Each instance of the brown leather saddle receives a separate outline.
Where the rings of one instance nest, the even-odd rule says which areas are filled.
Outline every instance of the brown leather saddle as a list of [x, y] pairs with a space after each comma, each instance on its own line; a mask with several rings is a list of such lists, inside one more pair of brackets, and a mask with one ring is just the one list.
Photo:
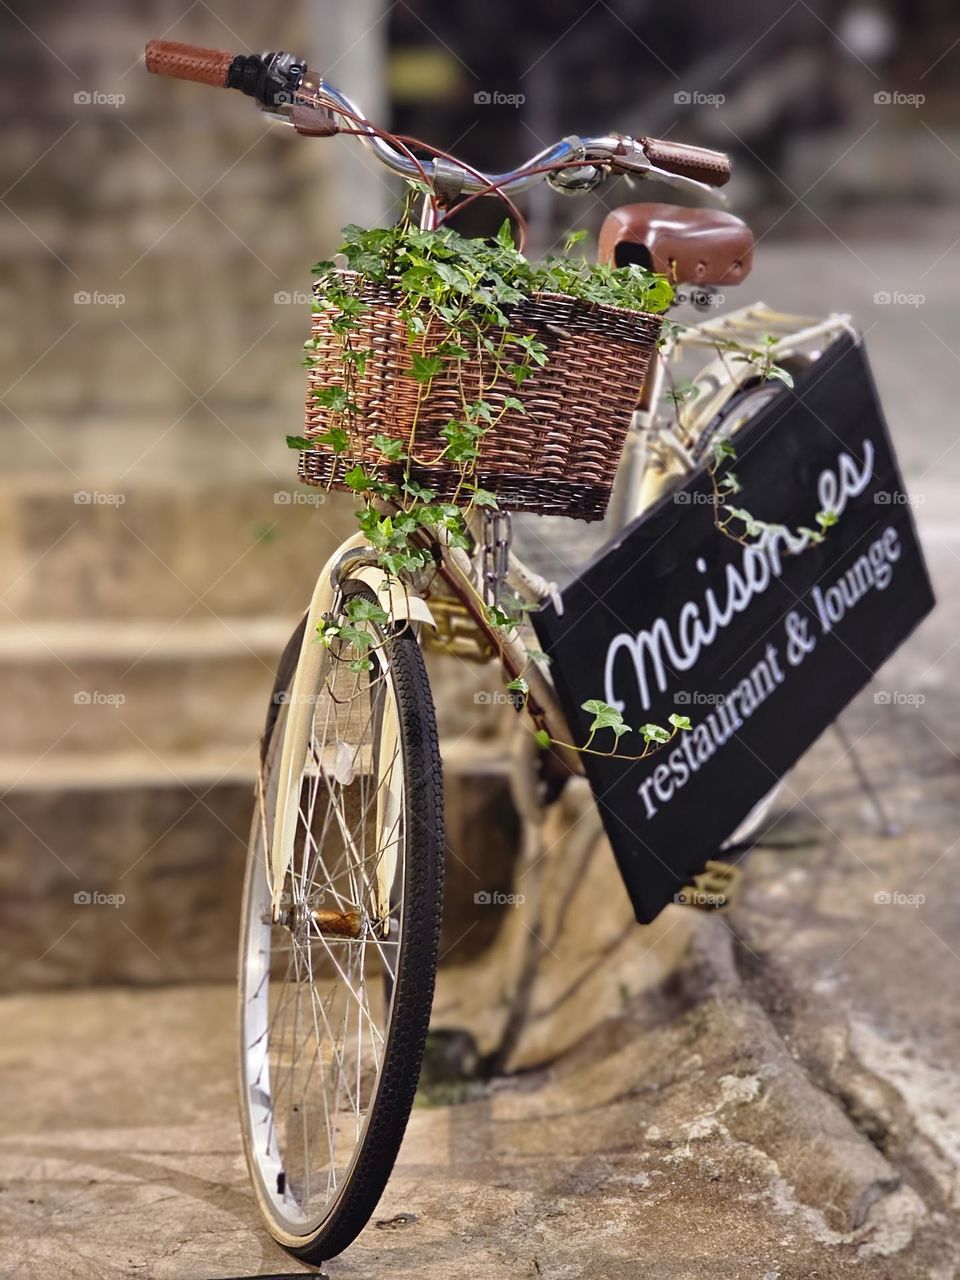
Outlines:
[[739, 283], [749, 274], [752, 264], [754, 241], [752, 232], [741, 219], [723, 210], [704, 208], [689, 208], [660, 203], [637, 203], [614, 209], [605, 219], [599, 237], [599, 261], [619, 266], [634, 262], [667, 276], [675, 284], [724, 285]]

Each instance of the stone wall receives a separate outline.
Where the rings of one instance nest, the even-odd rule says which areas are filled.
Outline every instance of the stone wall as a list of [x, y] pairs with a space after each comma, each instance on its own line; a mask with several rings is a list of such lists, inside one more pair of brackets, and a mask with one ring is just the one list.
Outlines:
[[187, 11], [159, 0], [121, 6], [93, 3], [80, 7], [53, 0], [7, 23], [0, 251], [11, 272], [0, 315], [0, 384], [5, 389], [3, 469], [124, 475], [131, 482], [166, 471], [186, 475], [290, 470], [282, 435], [300, 424], [303, 382], [298, 353], [308, 323], [306, 303], [287, 300], [309, 289], [311, 263], [330, 250], [334, 231], [324, 194], [335, 144], [312, 143], [269, 121], [239, 95], [148, 76], [142, 64], [143, 44], [154, 34], [224, 48], [305, 47], [304, 6], [270, 9], [240, 0], [229, 6], [228, 25], [202, 4]]

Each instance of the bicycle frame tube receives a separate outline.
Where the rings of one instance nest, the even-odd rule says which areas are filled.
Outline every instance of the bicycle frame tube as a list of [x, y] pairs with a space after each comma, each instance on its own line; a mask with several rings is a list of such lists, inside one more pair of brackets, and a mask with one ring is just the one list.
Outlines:
[[614, 528], [619, 531], [640, 515], [647, 505], [642, 491], [644, 480], [648, 470], [650, 434], [656, 426], [656, 416], [664, 379], [664, 363], [668, 356], [658, 350], [651, 356], [638, 407], [634, 413], [625, 443], [624, 451], [617, 473], [610, 505], [610, 517]]

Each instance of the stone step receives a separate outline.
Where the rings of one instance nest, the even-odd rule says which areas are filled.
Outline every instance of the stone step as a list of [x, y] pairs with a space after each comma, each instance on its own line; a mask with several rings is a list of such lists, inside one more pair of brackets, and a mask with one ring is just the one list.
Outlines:
[[351, 498], [338, 494], [331, 495], [293, 483], [294, 466], [290, 458], [287, 477], [282, 481], [260, 479], [215, 487], [184, 482], [151, 485], [85, 481], [7, 481], [0, 486], [0, 600], [9, 615], [26, 620], [177, 618], [192, 610], [195, 616], [249, 617], [264, 614], [299, 613], [305, 607], [322, 564], [338, 543], [356, 529]]
[[[161, 760], [173, 755], [225, 752], [237, 755], [259, 738], [279, 659], [299, 620], [297, 613], [249, 618], [217, 617], [196, 606], [187, 615], [175, 620], [0, 622], [0, 742], [6, 752], [43, 759], [142, 750]], [[490, 667], [430, 655], [428, 665], [441, 736], [473, 741], [490, 737], [514, 713], [491, 698], [503, 679]]]
[[0, 741], [18, 754], [54, 757], [141, 749], [162, 759], [170, 755], [216, 751], [239, 754], [259, 737], [279, 657], [297, 618], [219, 619], [195, 609], [192, 615], [177, 622], [44, 622], [0, 626], [0, 677], [6, 694], [0, 702]]
[[[102, 755], [66, 754], [58, 757], [0, 756], [0, 991], [116, 983], [150, 984], [233, 980], [245, 853], [253, 806], [256, 754], [253, 745], [244, 753], [169, 753], [162, 760], [142, 749]], [[494, 935], [506, 909], [495, 901], [476, 906], [476, 893], [508, 892], [519, 843], [519, 822], [511, 804], [502, 745], [449, 744], [444, 750], [447, 839], [445, 908], [441, 950], [448, 965], [474, 953]]]

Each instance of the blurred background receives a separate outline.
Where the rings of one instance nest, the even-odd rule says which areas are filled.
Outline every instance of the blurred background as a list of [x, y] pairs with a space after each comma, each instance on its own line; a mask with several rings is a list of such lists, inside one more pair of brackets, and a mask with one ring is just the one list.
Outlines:
[[[6, 109], [0, 223], [5, 274], [0, 332], [0, 664], [0, 812], [3, 984], [7, 989], [230, 978], [258, 732], [276, 661], [329, 548], [350, 529], [350, 505], [299, 487], [284, 436], [301, 430], [310, 265], [332, 252], [344, 221], [371, 223], [396, 213], [397, 190], [350, 139], [308, 140], [264, 119], [245, 98], [146, 75], [142, 47], [154, 35], [237, 51], [295, 49], [385, 125], [423, 137], [481, 167], [508, 169], [562, 134], [612, 131], [665, 136], [729, 150], [736, 163], [730, 205], [752, 223], [758, 239], [754, 276], [722, 305], [758, 300], [811, 316], [849, 310], [866, 334], [881, 391], [933, 551], [943, 542], [941, 592], [957, 579], [952, 496], [960, 471], [954, 411], [960, 281], [960, 14], [949, 0], [842, 4], [611, 0], [455, 5], [434, 0], [308, 0], [269, 8], [246, 0], [142, 0], [129, 4], [3, 4], [2, 87]], [[457, 698], [445, 700], [452, 899], [480, 817], [501, 834], [484, 852], [492, 880], [506, 888], [518, 836], [500, 763], [472, 746], [488, 726], [462, 679]], [[576, 203], [540, 189], [526, 198], [534, 253], [554, 248], [572, 223], [595, 234], [606, 210], [641, 193], [613, 182]], [[492, 912], [463, 939], [460, 919], [446, 927], [452, 957], [482, 948], [497, 925]], [[563, 577], [581, 534], [575, 527], [543, 554]], [[463, 227], [479, 231], [501, 220], [496, 206]], [[91, 894], [123, 895], [123, 907], [97, 908]]]

